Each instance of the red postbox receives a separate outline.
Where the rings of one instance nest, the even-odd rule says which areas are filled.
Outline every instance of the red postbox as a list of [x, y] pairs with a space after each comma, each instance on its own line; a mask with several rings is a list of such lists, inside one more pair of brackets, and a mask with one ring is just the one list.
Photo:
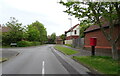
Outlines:
[[90, 40], [90, 45], [92, 46], [96, 46], [97, 40], [97, 38], [95, 37], [91, 37]]

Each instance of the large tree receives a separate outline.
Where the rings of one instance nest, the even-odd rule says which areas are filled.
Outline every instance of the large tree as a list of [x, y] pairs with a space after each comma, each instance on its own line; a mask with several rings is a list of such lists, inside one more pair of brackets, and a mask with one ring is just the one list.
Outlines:
[[[73, 15], [77, 18], [83, 22], [92, 23], [92, 24], [94, 23], [98, 25], [106, 38], [110, 43], [112, 48], [112, 55], [113, 59], [118, 59], [118, 55], [117, 46], [118, 41], [120, 38], [120, 32], [117, 36], [116, 34], [116, 37], [113, 36], [114, 28], [116, 24], [120, 26], [120, 2], [86, 2], [88, 1], [84, 2], [74, 1], [70, 1], [66, 2], [60, 1], [61, 5], [62, 4], [68, 8], [66, 11], [63, 12], [65, 12], [69, 14], [69, 15]], [[106, 32], [105, 28], [102, 27], [102, 25], [104, 21], [101, 20], [101, 18], [103, 18], [107, 21], [109, 22], [109, 32]]]
[[51, 42], [54, 43], [55, 43], [56, 35], [56, 33], [52, 33], [50, 39], [51, 37]]
[[40, 37], [40, 33], [36, 27], [31, 25], [28, 25], [27, 30], [27, 35], [26, 33], [27, 37], [28, 35], [27, 40], [32, 41], [39, 41]]
[[19, 23], [18, 20], [17, 21], [14, 17], [10, 17], [10, 21], [6, 23], [6, 26], [3, 26], [9, 28], [9, 31], [5, 33], [2, 34], [2, 42], [6, 44], [9, 44], [13, 42], [21, 41], [23, 37], [23, 28], [21, 27], [22, 23]]
[[63, 41], [63, 44], [65, 44], [65, 38], [66, 40], [65, 34], [61, 34], [63, 35], [60, 35], [60, 37]]
[[47, 33], [46, 29], [43, 24], [38, 21], [34, 22], [31, 24], [31, 25], [36, 27], [40, 33], [40, 36], [39, 41], [43, 44], [47, 39]]

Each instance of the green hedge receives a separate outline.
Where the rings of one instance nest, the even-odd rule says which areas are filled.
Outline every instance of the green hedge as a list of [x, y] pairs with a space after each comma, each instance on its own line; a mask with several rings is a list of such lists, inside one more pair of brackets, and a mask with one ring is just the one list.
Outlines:
[[18, 47], [22, 47], [33, 46], [40, 45], [40, 42], [36, 42], [24, 41], [21, 41], [17, 42], [17, 44]]
[[41, 42], [31, 42], [33, 43], [31, 44], [36, 46], [41, 44]]

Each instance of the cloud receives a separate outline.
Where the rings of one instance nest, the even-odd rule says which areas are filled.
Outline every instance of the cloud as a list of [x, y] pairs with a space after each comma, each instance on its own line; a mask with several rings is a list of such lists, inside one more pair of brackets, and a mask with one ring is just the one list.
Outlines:
[[[19, 20], [19, 21], [23, 23], [23, 25], [31, 24], [33, 22], [37, 20], [41, 22], [43, 24], [44, 24], [47, 29], [47, 31], [49, 35], [54, 32], [56, 32], [57, 36], [58, 35], [65, 33], [63, 32], [69, 29], [70, 27], [70, 21], [68, 19], [69, 16], [65, 13], [63, 12], [65, 9], [65, 7], [57, 3], [57, 0], [1, 0], [0, 5], [1, 10], [0, 14], [1, 20], [0, 18], [1, 23], [4, 23], [8, 21], [10, 17], [14, 17]], [[74, 19], [72, 16], [73, 25], [74, 25], [78, 23], [77, 19]]]

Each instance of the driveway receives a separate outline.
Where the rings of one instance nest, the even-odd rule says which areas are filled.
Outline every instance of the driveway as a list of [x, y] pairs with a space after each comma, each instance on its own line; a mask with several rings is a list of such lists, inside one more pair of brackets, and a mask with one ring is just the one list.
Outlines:
[[4, 74], [10, 74], [8, 75], [13, 74], [43, 74], [41, 75], [48, 74], [68, 74], [66, 75], [71, 74], [88, 74], [90, 71], [86, 68], [73, 60], [69, 57], [68, 57], [61, 53], [57, 51], [52, 47], [55, 45], [44, 45], [42, 46], [33, 47], [23, 48], [19, 48], [3, 49], [6, 50], [10, 50], [15, 51], [21, 53], [18, 56], [14, 57], [11, 59], [7, 61], [2, 64], [2, 70], [3, 76], [7, 76]]

